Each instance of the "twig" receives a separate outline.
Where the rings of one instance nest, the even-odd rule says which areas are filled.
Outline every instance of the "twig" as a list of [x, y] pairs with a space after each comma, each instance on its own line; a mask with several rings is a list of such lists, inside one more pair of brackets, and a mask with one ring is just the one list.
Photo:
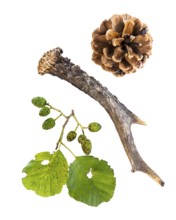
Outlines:
[[69, 116], [65, 116], [66, 118], [65, 122], [62, 127], [61, 133], [58, 141], [57, 141], [55, 150], [57, 150], [60, 146], [62, 143], [63, 145], [62, 140], [64, 132], [64, 130], [71, 116], [72, 117], [74, 114], [73, 109], [71, 113]]
[[88, 75], [85, 71], [81, 70], [79, 66], [75, 65], [67, 58], [65, 58], [61, 55], [62, 51], [59, 47], [44, 54], [42, 58], [40, 59], [38, 69], [39, 74], [43, 75], [47, 73], [65, 80], [94, 99], [100, 103], [108, 113], [114, 124], [119, 135], [124, 148], [127, 155], [131, 164], [133, 172], [137, 171], [141, 171], [147, 174], [162, 186], [164, 186], [164, 182], [144, 161], [139, 154], [135, 145], [133, 137], [131, 131], [131, 125], [134, 123], [145, 125], [145, 123], [134, 114], [125, 107], [117, 98], [117, 97], [111, 94], [106, 87], [104, 87], [94, 78]]

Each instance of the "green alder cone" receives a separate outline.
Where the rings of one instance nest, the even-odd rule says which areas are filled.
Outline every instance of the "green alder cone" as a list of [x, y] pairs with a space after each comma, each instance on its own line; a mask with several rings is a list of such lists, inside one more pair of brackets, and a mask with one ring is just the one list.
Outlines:
[[43, 122], [42, 127], [44, 130], [48, 130], [54, 127], [55, 125], [55, 120], [53, 118], [49, 118], [47, 119]]
[[84, 141], [81, 145], [83, 152], [87, 155], [89, 155], [91, 152], [92, 148], [92, 144], [90, 140], [88, 139], [84, 140]]
[[83, 134], [82, 134], [78, 136], [78, 141], [80, 144], [84, 144], [82, 143], [88, 138]]
[[[116, 185], [116, 180], [115, 178], [113, 169], [109, 166], [107, 162], [103, 160], [99, 160], [99, 159], [92, 156], [81, 156], [76, 158], [74, 162], [70, 164], [69, 171], [69, 175], [67, 183], [67, 186], [69, 191], [69, 195], [76, 200], [91, 206], [97, 206], [103, 202], [108, 202], [113, 196]], [[89, 174], [91, 174], [91, 178], [90, 176]]]
[[39, 115], [42, 116], [46, 116], [50, 114], [50, 108], [45, 106], [46, 107], [41, 108], [40, 112], [39, 110]]
[[42, 97], [34, 97], [32, 100], [32, 104], [37, 107], [39, 108], [43, 108], [47, 103], [46, 99]]
[[67, 135], [67, 141], [71, 142], [72, 141], [76, 138], [77, 134], [75, 131], [70, 131]]
[[[42, 152], [35, 155], [35, 159], [30, 161], [23, 169], [21, 172], [26, 173], [26, 177], [22, 178], [22, 182], [25, 188], [29, 190], [33, 190], [37, 194], [44, 197], [53, 196], [60, 193], [61, 192], [63, 187], [66, 183], [68, 178], [68, 164], [66, 159], [62, 153], [62, 152], [58, 150], [52, 154], [49, 153], [51, 152]], [[44, 161], [48, 161], [48, 164], [44, 165], [41, 163]]]
[[96, 132], [100, 130], [101, 129], [101, 125], [100, 124], [96, 122], [93, 122], [89, 124], [88, 127], [89, 131], [94, 132]]

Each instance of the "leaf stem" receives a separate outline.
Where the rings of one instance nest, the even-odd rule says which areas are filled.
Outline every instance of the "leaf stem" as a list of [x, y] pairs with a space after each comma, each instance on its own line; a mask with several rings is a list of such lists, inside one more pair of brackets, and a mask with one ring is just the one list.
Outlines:
[[66, 118], [68, 117], [60, 110], [52, 106], [48, 103], [46, 104], [52, 109], [58, 112], [63, 116]]
[[78, 157], [69, 149], [71, 148], [68, 148], [62, 141], [61, 144], [62, 145], [75, 157], [76, 158]]
[[76, 132], [79, 126], [79, 125], [78, 123], [74, 131]]
[[73, 117], [72, 111], [71, 114], [69, 116], [65, 116], [66, 118], [65, 122], [62, 127], [61, 133], [58, 140], [56, 144], [56, 146], [55, 150], [57, 150], [61, 145], [63, 137], [64, 131], [65, 128], [68, 122], [71, 117], [72, 115]]
[[55, 121], [61, 117], [63, 115], [61, 114], [54, 119]]
[[[81, 129], [83, 134], [84, 134], [84, 128], [80, 122], [78, 120], [75, 115], [74, 111], [72, 109], [72, 115], [76, 122], [78, 126], [80, 126]], [[77, 129], [77, 128], [76, 127], [76, 129]]]

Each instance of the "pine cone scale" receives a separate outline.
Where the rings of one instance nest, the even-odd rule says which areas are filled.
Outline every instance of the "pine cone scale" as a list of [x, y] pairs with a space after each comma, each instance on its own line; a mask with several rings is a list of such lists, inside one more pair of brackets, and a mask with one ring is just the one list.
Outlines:
[[119, 33], [122, 32], [122, 31], [124, 27], [124, 23], [122, 17], [119, 15], [113, 15], [111, 18], [112, 26], [112, 30]]
[[111, 59], [113, 55], [113, 50], [110, 48], [107, 47], [103, 48], [103, 53], [106, 58]]
[[127, 62], [131, 65], [134, 70], [137, 68], [139, 68], [139, 67], [141, 63], [135, 56], [131, 57], [128, 57], [130, 56], [126, 54], [125, 58]]
[[112, 39], [112, 44], [114, 47], [118, 46], [122, 46], [121, 45], [124, 41], [124, 39], [122, 38], [116, 38]]
[[105, 36], [108, 41], [113, 39], [119, 37], [119, 32], [117, 32], [111, 29], [109, 29], [109, 31], [108, 29], [105, 35]]
[[114, 55], [112, 56], [112, 60], [116, 62], [120, 62], [121, 61], [123, 56], [125, 55], [125, 51], [123, 50], [119, 47], [117, 47], [114, 52]]
[[128, 73], [131, 69], [132, 71], [132, 66], [128, 63], [126, 59], [123, 59], [123, 61], [119, 63], [119, 67], [122, 71]]
[[141, 53], [136, 45], [131, 45], [131, 48], [133, 52], [133, 54], [137, 59], [139, 61], [143, 59], [144, 54]]
[[127, 36], [125, 35], [129, 36], [133, 33], [134, 23], [132, 20], [127, 20], [125, 23], [125, 25], [122, 33], [122, 37]]
[[108, 29], [110, 29], [110, 28], [112, 24], [111, 25], [111, 20], [104, 20], [100, 26], [100, 32], [104, 34], [105, 34]]
[[95, 43], [96, 42], [100, 42], [107, 43], [108, 42], [105, 36], [106, 35], [98, 35], [98, 34], [94, 36]]

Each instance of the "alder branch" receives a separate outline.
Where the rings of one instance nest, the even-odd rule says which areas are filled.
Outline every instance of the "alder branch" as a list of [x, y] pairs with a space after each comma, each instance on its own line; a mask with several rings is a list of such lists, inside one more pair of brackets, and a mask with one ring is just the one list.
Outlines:
[[101, 106], [106, 110], [113, 122], [119, 135], [125, 151], [131, 164], [132, 168], [132, 172], [141, 171], [147, 174], [162, 186], [164, 186], [164, 182], [144, 161], [140, 155], [135, 145], [131, 130], [131, 125], [134, 123], [145, 125], [145, 123], [123, 105], [117, 98], [117, 97], [110, 93], [108, 89], [102, 86], [100, 82], [99, 82], [94, 78], [90, 76], [84, 71], [80, 69], [80, 67], [72, 63], [69, 59], [62, 56], [62, 49], [56, 48], [48, 52], [43, 55], [39, 62], [38, 69], [39, 74], [43, 75], [48, 73], [61, 79], [65, 80], [94, 99], [94, 100], [98, 101]]

